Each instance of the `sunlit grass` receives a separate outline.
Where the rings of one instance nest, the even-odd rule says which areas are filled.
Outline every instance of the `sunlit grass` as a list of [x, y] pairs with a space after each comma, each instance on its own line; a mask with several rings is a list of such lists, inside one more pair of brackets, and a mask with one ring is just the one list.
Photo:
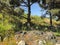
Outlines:
[[0, 45], [16, 45], [16, 40], [13, 38], [11, 38], [7, 39], [9, 38], [6, 39], [2, 42], [0, 42]]
[[60, 33], [57, 32], [53, 33], [57, 36], [60, 36]]

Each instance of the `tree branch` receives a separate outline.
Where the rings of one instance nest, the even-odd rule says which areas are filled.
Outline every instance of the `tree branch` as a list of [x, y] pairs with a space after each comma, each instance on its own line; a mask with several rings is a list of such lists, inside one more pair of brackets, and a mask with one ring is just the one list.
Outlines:
[[25, 5], [19, 5], [21, 6], [28, 7]]

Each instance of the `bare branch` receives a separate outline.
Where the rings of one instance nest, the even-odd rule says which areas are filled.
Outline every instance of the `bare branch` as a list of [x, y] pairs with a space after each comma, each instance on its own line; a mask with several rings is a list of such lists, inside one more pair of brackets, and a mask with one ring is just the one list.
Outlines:
[[22, 1], [24, 2], [23, 3], [27, 6], [28, 6], [27, 2]]
[[28, 7], [25, 5], [19, 5], [21, 6]]

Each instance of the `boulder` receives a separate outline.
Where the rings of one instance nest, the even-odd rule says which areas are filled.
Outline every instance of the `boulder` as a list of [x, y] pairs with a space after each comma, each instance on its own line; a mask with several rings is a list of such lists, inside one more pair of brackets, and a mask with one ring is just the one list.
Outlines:
[[25, 41], [24, 40], [20, 40], [22, 41], [18, 42], [18, 45], [25, 45]]
[[56, 45], [60, 45], [60, 44], [56, 43]]
[[46, 43], [46, 41], [44, 40], [39, 40], [38, 45], [45, 45]]
[[52, 39], [56, 39], [56, 36], [51, 32], [46, 32], [46, 39], [51, 40]]
[[1, 35], [0, 37], [0, 42], [1, 40]]

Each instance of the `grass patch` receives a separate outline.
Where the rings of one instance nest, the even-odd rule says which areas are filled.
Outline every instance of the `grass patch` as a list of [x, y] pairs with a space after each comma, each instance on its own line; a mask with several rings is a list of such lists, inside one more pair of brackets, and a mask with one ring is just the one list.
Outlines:
[[55, 31], [54, 35], [59, 36], [60, 36], [60, 33], [56, 32]]

